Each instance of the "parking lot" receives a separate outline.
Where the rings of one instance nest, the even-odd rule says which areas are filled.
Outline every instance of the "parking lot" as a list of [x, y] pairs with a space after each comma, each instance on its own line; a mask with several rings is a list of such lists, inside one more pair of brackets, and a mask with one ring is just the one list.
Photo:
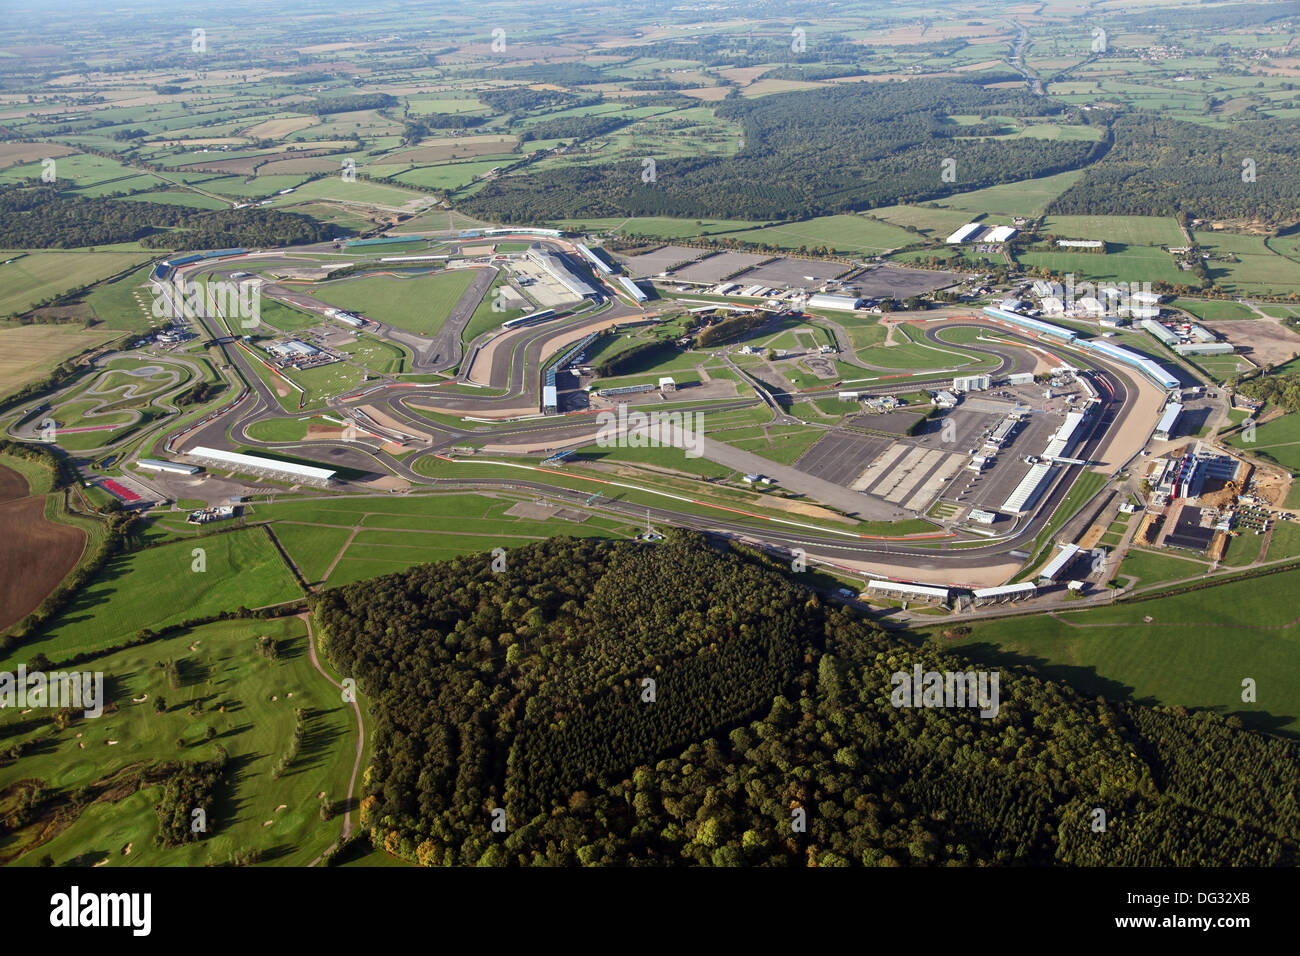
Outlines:
[[889, 265], [879, 265], [853, 281], [851, 285], [863, 298], [874, 299], [889, 297], [901, 299], [949, 286], [960, 280], [961, 276], [948, 272], [911, 269]]
[[805, 472], [846, 487], [864, 471], [892, 442], [889, 438], [867, 436], [845, 431], [834, 431], [819, 440], [798, 459], [795, 466]]
[[686, 281], [715, 284], [745, 268], [754, 266], [765, 260], [766, 256], [743, 253], [724, 252], [691, 264], [673, 273], [673, 279]]
[[665, 246], [653, 251], [630, 257], [614, 256], [620, 261], [631, 276], [635, 278], [654, 277], [675, 267], [684, 265], [697, 259], [704, 254], [703, 250], [677, 246]]
[[840, 263], [815, 260], [808, 260], [782, 257], [764, 264], [736, 277], [736, 281], [785, 288], [808, 288], [839, 276], [849, 271], [849, 267]]

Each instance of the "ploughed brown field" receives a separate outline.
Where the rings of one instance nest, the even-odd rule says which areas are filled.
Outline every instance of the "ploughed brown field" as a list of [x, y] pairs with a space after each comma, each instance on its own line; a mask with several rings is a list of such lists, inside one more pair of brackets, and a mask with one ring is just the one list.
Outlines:
[[35, 609], [75, 566], [84, 548], [85, 533], [77, 528], [48, 521], [44, 515], [45, 495], [31, 495], [24, 476], [13, 470], [0, 465], [0, 566], [6, 570], [0, 577], [0, 629], [9, 627]]

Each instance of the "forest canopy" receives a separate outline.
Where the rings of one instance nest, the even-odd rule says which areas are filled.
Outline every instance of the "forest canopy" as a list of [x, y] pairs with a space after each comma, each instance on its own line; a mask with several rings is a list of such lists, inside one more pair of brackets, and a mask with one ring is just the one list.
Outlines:
[[[323, 592], [313, 600], [327, 654], [367, 697], [376, 722], [374, 759], [366, 774], [360, 821], [378, 847], [425, 865], [942, 865], [947, 864], [1294, 865], [1300, 831], [1300, 746], [1243, 729], [1236, 718], [1092, 699], [1021, 669], [1001, 668], [1000, 707], [990, 720], [971, 708], [896, 708], [891, 702], [892, 674], [913, 669], [967, 671], [967, 662], [927, 645], [911, 644], [840, 607], [826, 604], [781, 565], [749, 550], [719, 550], [694, 532], [674, 531], [659, 545], [560, 537], [508, 551], [505, 571], [494, 572], [492, 555], [471, 555]], [[1107, 813], [1105, 830], [1094, 829], [1096, 807]]]

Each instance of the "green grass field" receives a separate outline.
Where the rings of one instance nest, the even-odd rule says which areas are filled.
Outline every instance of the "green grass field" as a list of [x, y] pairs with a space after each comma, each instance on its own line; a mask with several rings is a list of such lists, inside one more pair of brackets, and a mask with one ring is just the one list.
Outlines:
[[1300, 471], [1300, 413], [1291, 413], [1255, 427], [1254, 442], [1244, 440], [1244, 433], [1239, 433], [1227, 440], [1227, 444], [1244, 451], [1268, 457], [1292, 471]]
[[[101, 658], [94, 666], [105, 674], [105, 691], [117, 710], [58, 729], [48, 720], [12, 739], [41, 739], [43, 743], [19, 761], [0, 768], [0, 791], [12, 800], [11, 785], [21, 778], [60, 792], [64, 807], [78, 788], [105, 784], [161, 761], [212, 759], [220, 746], [229, 753], [228, 786], [219, 790], [206, 839], [167, 850], [155, 843], [161, 787], [154, 782], [93, 801], [34, 846], [35, 826], [9, 833], [3, 853], [20, 865], [35, 865], [47, 854], [58, 864], [123, 866], [206, 865], [226, 863], [234, 853], [260, 852], [263, 862], [294, 866], [310, 864], [339, 836], [342, 816], [321, 822], [318, 793], [333, 801], [344, 799], [354, 760], [357, 721], [335, 687], [312, 667], [306, 650], [305, 625], [292, 619], [220, 622]], [[288, 749], [298, 707], [307, 711], [306, 734], [297, 756], [276, 779], [273, 769]], [[279, 659], [271, 661], [256, 653], [257, 637], [270, 637], [278, 644]], [[178, 664], [180, 686], [173, 686], [155, 662], [171, 660]], [[25, 720], [15, 712], [2, 723], [18, 726]], [[164, 714], [153, 710], [159, 697], [167, 702]]]
[[1051, 201], [1073, 185], [1082, 175], [1082, 170], [1073, 170], [1064, 173], [976, 190], [938, 200], [937, 204], [944, 207], [970, 212], [1032, 217], [1041, 214]]
[[[54, 662], [78, 653], [97, 651], [123, 642], [145, 628], [153, 629], [243, 606], [253, 608], [288, 601], [302, 594], [287, 567], [263, 530], [250, 528], [140, 550], [117, 557], [83, 590], [38, 638], [8, 653], [0, 663], [15, 664], [41, 651]], [[198, 557], [192, 554], [194, 549], [203, 549], [205, 571], [196, 570]]]
[[56, 295], [102, 280], [151, 259], [149, 253], [121, 252], [34, 251], [21, 256], [0, 252], [0, 262], [13, 259], [0, 266], [0, 317], [23, 313], [38, 303]]
[[410, 278], [375, 276], [341, 280], [315, 286], [311, 289], [312, 295], [337, 307], [360, 313], [389, 325], [424, 335], [432, 335], [440, 329], [450, 313], [478, 274], [476, 270], [463, 269]]
[[624, 522], [594, 516], [580, 523], [561, 520], [534, 520], [504, 514], [520, 499], [512, 495], [438, 494], [398, 498], [343, 498], [327, 501], [283, 501], [253, 506], [257, 520], [271, 520], [274, 532], [309, 582], [333, 586], [463, 554], [513, 547], [549, 536], [568, 534], [579, 536], [622, 537], [634, 532]]
[[1177, 556], [1172, 553], [1161, 553], [1132, 548], [1127, 553], [1115, 577], [1121, 580], [1126, 577], [1137, 578], [1137, 586], [1142, 587], [1167, 581], [1189, 578], [1202, 574], [1209, 569], [1208, 563]]
[[824, 246], [833, 251], [861, 255], [876, 255], [917, 242], [922, 238], [895, 225], [866, 216], [852, 215], [834, 215], [760, 229], [729, 233], [730, 237], [749, 242], [767, 244], [788, 250], [815, 249]]
[[[1238, 715], [1248, 724], [1271, 731], [1300, 732], [1300, 673], [1293, 665], [1300, 634], [1294, 603], [1277, 601], [1275, 596], [1300, 587], [1300, 571], [1290, 571], [1163, 598], [1083, 611], [1019, 617], [973, 625], [970, 636], [945, 643], [988, 663], [1003, 660], [1034, 665], [1044, 676], [1064, 680], [1087, 694], [1216, 709]], [[1247, 704], [1241, 701], [1241, 680], [1249, 676], [1259, 681], [1259, 702]]]
[[1184, 310], [1202, 320], [1209, 321], [1218, 321], [1238, 319], [1250, 319], [1255, 317], [1255, 313], [1246, 306], [1231, 300], [1197, 300], [1178, 297], [1172, 300], [1169, 305]]

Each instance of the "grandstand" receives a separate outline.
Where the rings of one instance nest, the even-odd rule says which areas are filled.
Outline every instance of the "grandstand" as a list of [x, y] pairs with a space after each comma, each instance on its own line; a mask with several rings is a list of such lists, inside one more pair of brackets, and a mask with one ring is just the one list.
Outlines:
[[326, 487], [334, 481], [336, 473], [332, 470], [273, 459], [221, 450], [203, 446], [197, 446], [184, 453], [194, 459], [240, 472], [267, 477], [277, 480], [288, 480]]
[[988, 315], [1022, 327], [1040, 334], [1052, 336], [1136, 368], [1150, 380], [1166, 390], [1177, 388], [1180, 382], [1157, 362], [1139, 353], [1106, 342], [1086, 340], [1080, 340], [1074, 331], [1049, 324], [1009, 311], [993, 307], [986, 307], [983, 311]]

